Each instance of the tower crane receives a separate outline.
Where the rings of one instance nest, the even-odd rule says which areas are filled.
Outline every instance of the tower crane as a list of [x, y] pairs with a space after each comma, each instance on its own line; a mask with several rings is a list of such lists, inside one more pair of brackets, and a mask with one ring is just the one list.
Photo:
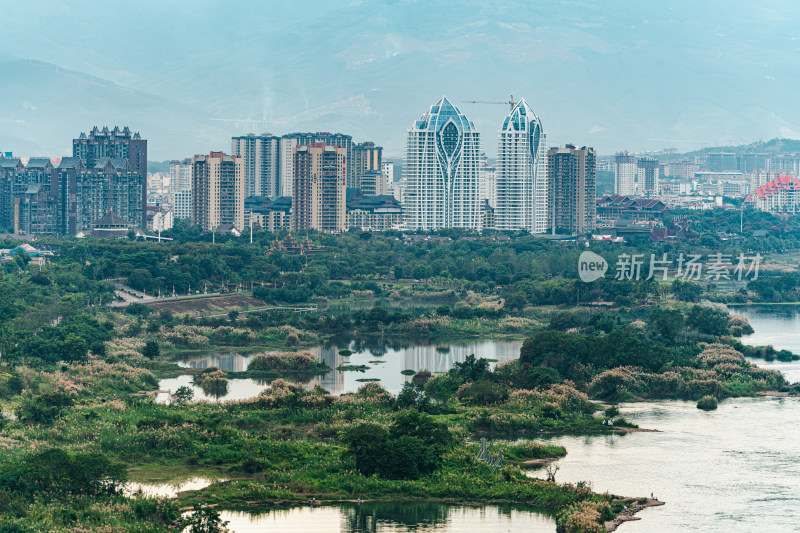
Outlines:
[[510, 95], [509, 101], [494, 101], [476, 100], [464, 101], [464, 103], [471, 103], [476, 104], [474, 103], [487, 104], [494, 104], [509, 105], [512, 111], [518, 102], [515, 100], [513, 95]]

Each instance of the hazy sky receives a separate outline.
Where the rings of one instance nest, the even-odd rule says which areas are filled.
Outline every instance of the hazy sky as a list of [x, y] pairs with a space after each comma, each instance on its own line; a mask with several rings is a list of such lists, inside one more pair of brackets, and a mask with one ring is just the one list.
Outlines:
[[[63, 155], [71, 151], [71, 138], [95, 125], [128, 125], [148, 139], [150, 160], [180, 158], [214, 149], [230, 150], [230, 136], [246, 132], [339, 131], [383, 145], [387, 156], [403, 156], [406, 128], [445, 93], [481, 129], [484, 151], [494, 156], [498, 129], [509, 108], [502, 105], [462, 103], [467, 100], [501, 100], [524, 97], [542, 119], [550, 144], [592, 145], [602, 153], [675, 147], [686, 151], [706, 145], [748, 142], [776, 137], [800, 138], [800, 109], [796, 96], [800, 70], [800, 1], [674, 1], [606, 0], [596, 2], [430, 1], [355, 2], [171, 1], [3, 1], [0, 10], [0, 150], [22, 155]], [[237, 120], [257, 121], [247, 131]]]

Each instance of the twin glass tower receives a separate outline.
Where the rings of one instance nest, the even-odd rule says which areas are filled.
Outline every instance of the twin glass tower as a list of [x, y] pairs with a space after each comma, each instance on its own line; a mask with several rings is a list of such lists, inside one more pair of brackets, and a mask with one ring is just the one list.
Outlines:
[[[406, 159], [404, 171], [406, 182], [405, 208], [407, 225], [412, 229], [431, 230], [453, 227], [471, 228], [480, 231], [482, 227], [482, 207], [485, 199], [481, 198], [482, 164], [480, 145], [480, 134], [473, 123], [444, 96], [408, 130]], [[524, 100], [517, 103], [505, 119], [498, 135], [495, 228], [505, 230], [527, 229], [530, 233], [544, 233], [547, 229], [547, 154], [546, 137], [539, 119]]]

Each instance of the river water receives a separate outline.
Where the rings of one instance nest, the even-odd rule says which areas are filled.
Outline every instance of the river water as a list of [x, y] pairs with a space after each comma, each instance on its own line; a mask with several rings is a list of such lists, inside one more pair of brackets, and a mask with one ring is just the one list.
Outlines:
[[[697, 409], [694, 402], [668, 401], [622, 404], [621, 414], [639, 426], [658, 431], [613, 435], [553, 438], [552, 442], [565, 446], [569, 454], [558, 462], [557, 480], [563, 482], [589, 481], [596, 492], [608, 491], [625, 496], [655, 496], [667, 502], [665, 506], [646, 509], [637, 515], [643, 519], [620, 526], [623, 533], [656, 533], [680, 531], [725, 532], [781, 532], [800, 531], [800, 424], [800, 398], [744, 398], [724, 400], [716, 411], [707, 412]], [[373, 532], [464, 532], [555, 531], [554, 520], [544, 512], [489, 506], [469, 507], [432, 504], [364, 504], [316, 508], [303, 507], [254, 515], [231, 512], [222, 513], [233, 532], [268, 531]], [[343, 359], [351, 364], [366, 364], [372, 367], [366, 376], [377, 376], [388, 389], [396, 393], [408, 378], [399, 373], [403, 369], [443, 371], [470, 354], [502, 360], [518, 357], [519, 343], [483, 342], [451, 346], [448, 350], [435, 346], [367, 351]], [[756, 332], [742, 339], [746, 344], [768, 344], [800, 354], [800, 306], [734, 308], [749, 319]], [[349, 392], [361, 384], [356, 373], [333, 371], [318, 381], [334, 393]], [[754, 360], [754, 364], [783, 371], [789, 381], [800, 381], [800, 362], [785, 363]], [[336, 347], [318, 354], [338, 364], [343, 364]], [[185, 362], [186, 366], [213, 365], [210, 359]], [[369, 363], [375, 360], [386, 360], [383, 365]], [[245, 358], [231, 364], [246, 365]], [[542, 476], [540, 470], [530, 475]]]
[[[741, 314], [746, 317], [754, 329], [754, 334], [743, 337], [742, 342], [752, 346], [771, 345], [777, 349], [785, 349], [800, 355], [800, 305], [751, 305], [753, 306], [731, 306], [731, 312]], [[789, 363], [777, 361], [768, 362], [763, 360], [751, 359], [751, 362], [763, 367], [780, 371], [785, 375], [787, 380], [792, 383], [800, 381], [800, 361], [790, 362]]]

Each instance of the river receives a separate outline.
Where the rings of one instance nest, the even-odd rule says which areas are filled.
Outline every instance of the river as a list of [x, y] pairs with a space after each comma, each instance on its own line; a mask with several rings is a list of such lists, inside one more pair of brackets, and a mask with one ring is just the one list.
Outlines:
[[[800, 305], [751, 305], [749, 306], [730, 306], [731, 312], [745, 316], [754, 328], [754, 333], [742, 338], [743, 343], [754, 346], [765, 345], [771, 345], [777, 349], [785, 349], [800, 355]], [[785, 362], [775, 361], [769, 362], [757, 359], [750, 359], [750, 361], [762, 367], [777, 370], [783, 373], [789, 382], [800, 382], [800, 362]]]
[[[639, 512], [640, 521], [625, 523], [620, 529], [623, 533], [690, 531], [750, 532], [759, 531], [782, 533], [800, 529], [800, 424], [800, 398], [745, 398], [724, 400], [716, 411], [707, 412], [697, 409], [694, 402], [666, 401], [622, 404], [620, 409], [624, 417], [644, 428], [658, 430], [620, 435], [555, 437], [552, 442], [565, 446], [569, 454], [558, 462], [557, 480], [563, 482], [589, 481], [596, 492], [608, 491], [625, 496], [656, 496], [668, 504]], [[553, 518], [542, 512], [493, 506], [466, 507], [431, 504], [361, 505], [314, 508], [306, 507], [272, 511], [257, 516], [227, 511], [223, 515], [235, 533], [262, 531], [379, 532], [460, 532], [555, 531]], [[449, 347], [415, 347], [375, 353], [369, 350], [345, 359], [354, 364], [369, 364], [369, 360], [387, 360], [368, 375], [379, 377], [384, 385], [395, 393], [407, 378], [398, 372], [406, 368], [440, 371], [470, 353], [501, 360], [516, 358], [520, 344], [485, 341]], [[741, 339], [749, 345], [768, 344], [800, 354], [800, 306], [752, 306], [733, 310], [748, 317], [756, 332]], [[346, 392], [356, 387], [358, 374], [331, 372], [320, 381], [334, 392]], [[754, 364], [782, 371], [790, 381], [800, 381], [800, 362], [784, 363], [753, 360]], [[338, 351], [332, 353], [339, 364]], [[543, 476], [541, 470], [530, 475]]]

